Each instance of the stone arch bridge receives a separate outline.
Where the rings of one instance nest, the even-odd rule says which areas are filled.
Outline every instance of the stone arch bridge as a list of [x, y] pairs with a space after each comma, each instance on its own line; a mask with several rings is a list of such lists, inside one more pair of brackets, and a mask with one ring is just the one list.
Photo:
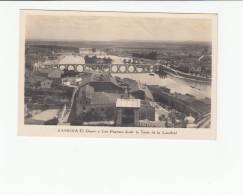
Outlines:
[[156, 65], [132, 64], [112, 64], [108, 65], [100, 64], [56, 64], [51, 67], [56, 68], [62, 70], [66, 69], [66, 70], [78, 72], [84, 72], [93, 70], [96, 71], [114, 73], [151, 73], [155, 72], [159, 70], [160, 65]]

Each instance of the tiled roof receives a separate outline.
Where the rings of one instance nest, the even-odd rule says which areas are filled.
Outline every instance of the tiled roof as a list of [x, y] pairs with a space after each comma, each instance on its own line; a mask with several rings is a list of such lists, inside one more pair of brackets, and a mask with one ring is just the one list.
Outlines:
[[114, 77], [113, 77], [110, 75], [106, 73], [91, 73], [91, 74], [86, 76], [83, 80], [80, 86], [83, 86], [92, 82], [110, 82], [116, 85], [117, 86], [121, 87]]

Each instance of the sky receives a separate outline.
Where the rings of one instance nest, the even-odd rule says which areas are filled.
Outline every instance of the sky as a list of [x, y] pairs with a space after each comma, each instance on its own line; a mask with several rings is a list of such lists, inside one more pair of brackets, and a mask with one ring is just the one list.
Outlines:
[[211, 41], [212, 37], [212, 20], [207, 18], [197, 18], [161, 17], [158, 16], [154, 17], [123, 17], [120, 15], [109, 16], [75, 15], [27, 15], [26, 18], [25, 35], [27, 40], [51, 40], [74, 41], [115, 41], [120, 40], [139, 41], [192, 41]]

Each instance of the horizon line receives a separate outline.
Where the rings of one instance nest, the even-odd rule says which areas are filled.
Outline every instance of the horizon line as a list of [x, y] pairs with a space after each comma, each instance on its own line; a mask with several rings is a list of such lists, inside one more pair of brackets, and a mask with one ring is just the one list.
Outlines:
[[135, 40], [125, 39], [109, 40], [78, 40], [72, 39], [74, 40], [55, 39], [25, 39], [25, 41], [47, 41], [58, 42], [56, 41], [63, 42], [197, 42], [210, 43], [213, 41], [196, 40]]

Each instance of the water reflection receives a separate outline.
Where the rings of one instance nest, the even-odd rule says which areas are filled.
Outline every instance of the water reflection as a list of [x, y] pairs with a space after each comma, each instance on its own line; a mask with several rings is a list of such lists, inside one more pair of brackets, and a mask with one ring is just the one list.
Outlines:
[[145, 84], [152, 85], [157, 85], [166, 87], [170, 89], [172, 93], [177, 92], [183, 94], [190, 94], [194, 96], [199, 99], [202, 99], [206, 97], [210, 98], [211, 96], [211, 86], [207, 84], [199, 82], [194, 81], [186, 80], [168, 75], [164, 78], [161, 78], [156, 74], [151, 75], [147, 73], [128, 73], [130, 74], [122, 73], [112, 73], [113, 76], [117, 76], [121, 78], [128, 78], [133, 79]]

